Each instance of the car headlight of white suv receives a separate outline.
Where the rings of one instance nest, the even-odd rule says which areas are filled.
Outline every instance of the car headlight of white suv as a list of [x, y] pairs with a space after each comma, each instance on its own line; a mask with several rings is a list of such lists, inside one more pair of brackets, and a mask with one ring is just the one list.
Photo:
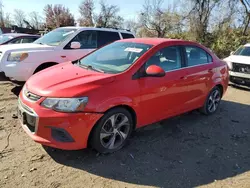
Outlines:
[[28, 53], [24, 52], [11, 52], [8, 57], [7, 60], [7, 61], [12, 62], [20, 62], [24, 60], [29, 56]]
[[84, 109], [88, 102], [88, 97], [83, 97], [79, 98], [46, 98], [41, 104], [43, 107], [51, 109], [56, 111], [63, 112], [80, 112], [84, 111]]
[[226, 61], [227, 64], [229, 68], [229, 70], [232, 70], [233, 66], [232, 68], [232, 62], [228, 61]]

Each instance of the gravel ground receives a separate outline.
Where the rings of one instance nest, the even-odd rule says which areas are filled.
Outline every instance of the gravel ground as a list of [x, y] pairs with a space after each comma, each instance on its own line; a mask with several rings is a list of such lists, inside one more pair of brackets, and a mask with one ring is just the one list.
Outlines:
[[207, 117], [194, 111], [135, 131], [127, 146], [120, 151], [110, 155], [100, 155], [89, 149], [78, 151], [63, 151], [44, 147], [34, 142], [25, 134], [16, 118], [17, 96], [22, 86], [7, 80], [1, 74], [0, 79], [0, 187], [24, 187], [49, 187], [53, 188], [70, 187], [115, 187], [119, 188], [148, 187], [168, 187], [173, 188], [178, 187], [182, 188], [197, 187], [237, 187], [250, 188], [250, 151], [249, 147], [250, 141], [250, 90], [240, 88], [230, 87], [222, 102], [217, 114]]

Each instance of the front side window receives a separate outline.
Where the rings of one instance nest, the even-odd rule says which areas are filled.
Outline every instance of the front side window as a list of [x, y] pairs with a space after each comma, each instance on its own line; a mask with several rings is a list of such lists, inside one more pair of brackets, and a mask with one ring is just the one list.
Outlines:
[[24, 38], [22, 39], [22, 43], [31, 43], [35, 41], [37, 39], [35, 38], [30, 37], [28, 38]]
[[120, 36], [118, 32], [114, 32], [102, 31], [98, 31], [98, 48], [104, 46], [117, 40], [120, 40]]
[[204, 50], [198, 47], [192, 46], [187, 46], [189, 47], [185, 47], [185, 50], [187, 58], [187, 66], [193, 66], [205, 64], [213, 62], [212, 61], [212, 57]]
[[249, 56], [250, 56], [250, 47], [248, 46], [243, 46], [241, 47], [237, 50], [235, 52], [233, 55]]
[[165, 70], [165, 71], [169, 71], [178, 69], [182, 67], [182, 64], [180, 48], [177, 46], [170, 46], [172, 47], [167, 47], [162, 49], [152, 56], [146, 63], [146, 68], [150, 66], [151, 65], [155, 65], [159, 66]]
[[90, 54], [79, 61], [79, 66], [82, 67], [91, 67], [104, 72], [114, 74], [123, 72], [129, 68], [132, 65], [146, 52], [153, 46], [150, 45], [137, 43], [127, 42], [115, 42], [100, 49]]
[[35, 41], [34, 43], [39, 44], [44, 44], [52, 46], [57, 46], [61, 44], [63, 42], [68, 38], [74, 34], [77, 30], [78, 29], [62, 28], [58, 28], [46, 34], [42, 37]]
[[66, 49], [72, 49], [70, 48], [71, 42], [79, 42], [81, 45], [80, 49], [93, 49], [97, 48], [97, 35], [96, 31], [92, 31], [90, 30], [88, 31], [84, 31], [80, 33], [75, 37], [74, 38], [66, 47]]

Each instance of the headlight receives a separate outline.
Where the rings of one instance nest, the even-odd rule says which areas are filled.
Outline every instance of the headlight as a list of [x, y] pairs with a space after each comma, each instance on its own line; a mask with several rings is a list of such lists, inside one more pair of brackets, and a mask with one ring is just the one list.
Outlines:
[[228, 61], [226, 61], [227, 64], [229, 68], [229, 70], [232, 70], [232, 62]]
[[7, 61], [12, 62], [20, 62], [24, 60], [28, 57], [28, 53], [20, 52], [13, 52], [9, 54]]
[[84, 97], [80, 98], [48, 98], [44, 100], [41, 104], [44, 107], [55, 110], [55, 111], [64, 112], [82, 112], [87, 104], [88, 102], [88, 97]]

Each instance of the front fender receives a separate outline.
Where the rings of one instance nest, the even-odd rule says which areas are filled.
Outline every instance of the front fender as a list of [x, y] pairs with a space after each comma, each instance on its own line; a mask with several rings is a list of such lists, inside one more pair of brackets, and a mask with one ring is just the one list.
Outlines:
[[111, 98], [102, 102], [103, 103], [98, 104], [96, 108], [96, 112], [105, 112], [110, 109], [117, 106], [125, 105], [130, 107], [134, 109], [135, 106], [137, 106], [136, 102], [135, 102], [130, 98], [122, 96], [118, 97]]

